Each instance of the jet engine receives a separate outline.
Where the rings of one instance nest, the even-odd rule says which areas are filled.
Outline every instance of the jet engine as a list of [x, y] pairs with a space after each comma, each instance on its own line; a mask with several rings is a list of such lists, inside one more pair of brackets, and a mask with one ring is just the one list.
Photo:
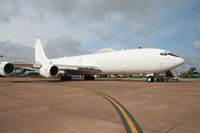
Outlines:
[[40, 75], [42, 75], [42, 76], [47, 78], [54, 77], [58, 74], [59, 70], [57, 66], [54, 66], [50, 64], [43, 64], [39, 70]]
[[5, 76], [9, 75], [14, 72], [15, 68], [13, 64], [6, 61], [2, 62], [0, 62], [0, 74], [1, 76]]

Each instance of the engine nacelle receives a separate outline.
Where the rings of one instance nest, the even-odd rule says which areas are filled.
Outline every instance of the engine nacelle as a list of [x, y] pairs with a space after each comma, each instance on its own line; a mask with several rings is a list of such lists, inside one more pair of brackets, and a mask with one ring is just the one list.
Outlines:
[[1, 76], [5, 76], [9, 75], [14, 72], [15, 68], [13, 64], [11, 63], [9, 63], [5, 61], [4, 62], [0, 62], [0, 74]]
[[48, 78], [57, 76], [57, 75], [59, 71], [59, 70], [57, 66], [54, 66], [50, 64], [43, 64], [41, 68], [39, 70], [40, 75], [42, 75], [44, 77]]

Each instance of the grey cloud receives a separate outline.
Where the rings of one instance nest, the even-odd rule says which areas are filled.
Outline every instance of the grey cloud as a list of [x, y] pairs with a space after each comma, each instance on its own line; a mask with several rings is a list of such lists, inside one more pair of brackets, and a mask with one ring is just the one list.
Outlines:
[[137, 33], [141, 35], [143, 35], [141, 36], [148, 38], [146, 37], [151, 37], [146, 33], [148, 32], [148, 28], [143, 25], [146, 25], [142, 22], [140, 22], [133, 20], [133, 21], [129, 23], [133, 30]]
[[[55, 13], [61, 14], [65, 19], [69, 20], [74, 23], [75, 22], [86, 21], [84, 22], [93, 21], [104, 22], [108, 20], [113, 18], [113, 16], [124, 16], [125, 18], [121, 19], [131, 27], [135, 33], [136, 32], [144, 37], [149, 37], [149, 32], [151, 28], [150, 26], [152, 22], [160, 20], [160, 13], [165, 9], [169, 10], [177, 6], [179, 6], [186, 1], [184, 0], [167, 0], [169, 1], [163, 0], [154, 0], [153, 2], [148, 0], [138, 1], [140, 0], [86, 0], [82, 1], [70, 0], [47, 0], [37, 1], [33, 0], [27, 1], [20, 1], [12, 0], [8, 1], [4, 0], [0, 0], [1, 3], [0, 8], [0, 21], [8, 22], [14, 17], [22, 17], [34, 20], [30, 21], [37, 21], [35, 20], [45, 21], [45, 17], [49, 15], [55, 15]], [[26, 13], [26, 10], [29, 8], [32, 10], [35, 9], [33, 12]], [[31, 7], [27, 8], [22, 8], [27, 5]], [[117, 21], [114, 18], [113, 21]]]
[[185, 60], [184, 64], [179, 67], [178, 69], [182, 71], [180, 72], [184, 72], [188, 70], [192, 67], [196, 67], [199, 71], [200, 69], [200, 65], [198, 59], [195, 59], [188, 54], [184, 52], [178, 51], [180, 52], [176, 52], [177, 54]]
[[144, 44], [143, 47], [146, 48], [155, 48], [157, 47], [153, 44]]
[[200, 24], [197, 28], [198, 32], [200, 32]]
[[41, 8], [41, 7], [45, 10], [46, 7], [51, 8], [65, 16], [69, 17], [71, 13], [72, 14], [78, 14], [87, 18], [88, 17], [94, 19], [100, 19], [104, 20], [107, 15], [115, 13], [118, 14], [123, 14], [127, 16], [138, 20], [140, 19], [144, 20], [145, 19], [154, 18], [153, 16], [157, 14], [157, 12], [158, 14], [160, 9], [167, 9], [185, 2], [185, 0], [175, 0], [177, 1], [171, 0], [166, 1], [164, 0], [154, 0], [153, 2], [148, 0], [138, 1], [140, 0], [86, 0], [82, 1], [68, 0], [45, 0], [39, 3], [43, 3], [38, 5], [38, 2], [39, 1], [35, 1], [36, 5]]
[[[163, 0], [152, 0], [154, 1], [144, 0], [141, 1], [137, 0], [91, 0], [77, 1], [79, 2], [72, 0], [50, 0], [49, 2], [48, 0], [48, 5], [52, 5], [50, 7], [56, 11], [56, 12], [61, 14], [68, 19], [70, 18], [72, 21], [76, 21], [79, 22], [80, 20], [87, 21], [89, 20], [92, 21], [104, 22], [108, 20], [114, 16], [121, 15], [125, 17], [123, 20], [127, 20], [123, 22], [127, 24], [128, 24], [133, 31], [142, 36], [147, 38], [151, 38], [152, 37], [151, 33], [153, 29], [153, 28], [149, 25], [158, 23], [162, 23], [161, 20], [165, 18], [161, 16], [165, 16], [164, 15], [160, 15], [167, 10], [171, 10], [176, 9], [180, 6], [181, 6], [188, 1], [184, 0], [167, 0], [169, 1]], [[157, 35], [154, 36], [157, 37]]]
[[96, 35], [103, 40], [107, 42], [110, 42], [114, 44], [119, 44], [124, 46], [133, 47], [134, 44], [135, 46], [137, 42], [134, 36], [132, 35], [122, 34], [116, 33], [111, 29], [102, 27], [99, 27], [89, 30], [94, 33]]
[[4, 0], [0, 0], [0, 22], [6, 22], [6, 23], [10, 22], [12, 18], [17, 17], [22, 17], [23, 15], [21, 11], [20, 10], [20, 4], [15, 0], [8, 0], [10, 1]]
[[[81, 43], [77, 40], [70, 37], [63, 37], [61, 38], [53, 39], [48, 41], [44, 48], [48, 58], [53, 58], [66, 56], [70, 56], [84, 54], [90, 53], [91, 52], [83, 48]], [[0, 41], [0, 47], [1, 47], [0, 51], [0, 55], [1, 55], [5, 56], [2, 58], [1, 56], [0, 61], [6, 60], [9, 61], [34, 61], [34, 49], [35, 48], [22, 45], [20, 43], [16, 43], [9, 41], [11, 40], [8, 40], [4, 41]], [[32, 45], [34, 45], [33, 43]]]
[[199, 57], [197, 59], [200, 63], [200, 57]]
[[161, 11], [178, 6], [185, 2], [187, 0], [167, 0], [169, 1], [163, 0], [154, 0], [153, 2], [148, 0], [138, 1], [140, 0], [86, 0], [82, 1], [70, 0], [47, 0], [37, 1], [33, 0], [27, 1], [22, 1], [10, 0], [8, 1], [4, 0], [0, 0], [1, 3], [0, 8], [1, 6], [0, 12], [2, 13], [0, 13], [2, 20], [9, 21], [10, 18], [14, 16], [23, 15], [19, 8], [22, 8], [22, 5], [27, 5], [24, 3], [29, 3], [30, 8], [34, 7], [36, 10], [40, 12], [39, 18], [40, 17], [44, 17], [43, 13], [46, 13], [49, 9], [52, 11], [56, 11], [56, 12], [61, 14], [67, 18], [77, 19], [81, 18], [87, 21], [89, 19], [95, 19], [104, 21], [109, 15], [112, 16], [115, 14], [122, 14], [127, 17], [128, 21], [130, 20], [130, 24], [131, 23], [135, 22], [139, 26], [139, 22], [143, 22], [151, 20], [156, 20], [156, 19]]
[[[199, 53], [200, 51], [200, 40], [197, 40], [192, 43], [193, 48], [195, 48]], [[200, 54], [199, 57], [196, 58], [196, 65], [198, 68], [199, 71], [200, 69]]]
[[73, 0], [55, 0], [57, 1], [53, 0], [51, 1], [52, 3], [52, 7], [56, 9], [58, 11], [64, 14], [70, 14], [72, 10], [74, 10], [75, 7], [77, 10], [76, 5], [80, 2], [77, 2]]
[[[104, 20], [107, 15], [111, 13], [116, 13], [116, 14], [120, 13], [128, 15], [137, 13], [135, 11], [139, 8], [143, 9], [141, 8], [146, 5], [142, 5], [150, 2], [146, 1], [148, 2], [142, 2], [134, 0], [108, 0], [104, 0], [98, 1], [100, 0], [93, 1], [95, 0], [90, 0], [75, 2], [71, 0], [67, 0], [63, 1], [64, 0], [60, 0], [58, 1], [51, 1], [51, 3], [56, 10], [62, 14], [66, 16], [70, 16], [68, 15], [72, 13], [77, 12], [82, 16], [92, 19], [100, 19]], [[142, 11], [145, 9], [146, 11], [146, 8], [145, 7]], [[73, 9], [73, 12], [72, 11]]]
[[200, 70], [200, 55], [197, 59], [196, 57], [195, 66], [199, 72]]
[[93, 32], [98, 36], [104, 40], [109, 41], [114, 38], [114, 33], [113, 35], [112, 30], [104, 28], [96, 28], [91, 30], [89, 30]]
[[81, 43], [80, 41], [70, 37], [60, 37], [62, 38], [52, 39], [48, 41], [46, 47], [45, 45], [45, 49], [47, 52], [47, 56], [51, 58], [59, 57], [64, 56], [71, 56], [83, 54], [87, 54], [91, 52], [83, 48]]
[[200, 51], [200, 40], [196, 40], [198, 41], [194, 41], [192, 44], [192, 45], [196, 50]]
[[7, 41], [0, 41], [0, 45], [1, 49], [0, 50], [0, 54], [4, 56], [5, 57], [0, 60], [6, 60], [11, 61], [18, 60], [33, 61], [34, 55], [34, 49], [30, 47], [21, 45], [18, 43], [11, 42], [10, 40], [5, 40]]

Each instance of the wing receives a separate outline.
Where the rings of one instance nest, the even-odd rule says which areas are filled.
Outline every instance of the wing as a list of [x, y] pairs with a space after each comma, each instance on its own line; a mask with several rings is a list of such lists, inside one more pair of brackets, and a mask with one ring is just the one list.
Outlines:
[[32, 68], [30, 69], [34, 68], [34, 63], [24, 62], [13, 62], [13, 64], [15, 67], [16, 68]]
[[79, 74], [84, 75], [89, 74], [93, 75], [101, 72], [101, 69], [97, 68], [99, 67], [93, 66], [89, 66], [73, 65], [62, 65], [56, 64], [58, 65], [53, 64], [59, 68], [60, 73], [63, 73], [61, 72], [68, 74]]
[[[57, 66], [59, 70], [59, 73], [74, 74], [79, 74], [83, 75], [90, 74], [92, 75], [93, 73], [93, 75], [101, 72], [101, 68], [100, 70], [97, 66], [89, 66], [73, 65], [66, 65], [56, 64], [52, 64], [53, 66]], [[39, 69], [43, 66], [40, 64], [36, 64], [25, 62], [16, 62], [14, 63], [13, 63], [15, 67], [15, 68], [31, 70], [34, 69]]]

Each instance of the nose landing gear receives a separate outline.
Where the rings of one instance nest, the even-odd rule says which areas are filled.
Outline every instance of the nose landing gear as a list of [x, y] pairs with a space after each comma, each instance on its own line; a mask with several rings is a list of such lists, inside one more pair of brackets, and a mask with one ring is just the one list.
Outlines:
[[180, 81], [180, 79], [177, 74], [175, 70], [171, 70], [171, 69], [164, 74], [165, 75], [154, 73], [155, 74], [150, 74], [146, 75], [147, 77], [147, 82], [153, 82], [158, 81], [156, 82], [161, 82], [170, 81], [168, 80], [173, 81]]

